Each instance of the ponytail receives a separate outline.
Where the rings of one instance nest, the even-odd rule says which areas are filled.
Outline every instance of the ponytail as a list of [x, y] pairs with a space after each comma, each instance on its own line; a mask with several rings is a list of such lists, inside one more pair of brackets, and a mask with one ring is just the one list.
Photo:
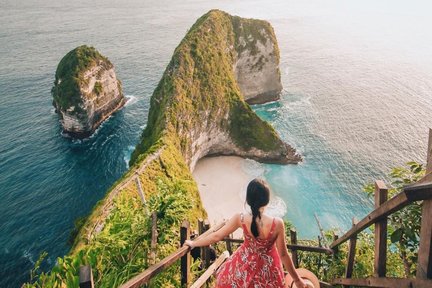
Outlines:
[[264, 180], [260, 179], [253, 179], [248, 185], [247, 190], [246, 201], [249, 205], [251, 207], [252, 215], [251, 227], [250, 228], [252, 233], [255, 238], [259, 236], [258, 226], [256, 222], [257, 218], [261, 220], [261, 214], [259, 209], [269, 203], [270, 189], [268, 185]]
[[260, 220], [261, 218], [261, 214], [259, 210], [259, 208], [255, 207], [251, 207], [252, 212], [252, 216], [251, 227], [250, 226], [251, 231], [255, 238], [259, 236], [258, 226], [256, 222], [257, 216]]

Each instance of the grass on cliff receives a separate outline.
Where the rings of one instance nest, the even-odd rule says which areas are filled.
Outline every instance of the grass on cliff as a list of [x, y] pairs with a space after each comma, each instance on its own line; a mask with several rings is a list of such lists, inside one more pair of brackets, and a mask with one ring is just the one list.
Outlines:
[[82, 73], [97, 63], [101, 62], [107, 68], [111, 68], [112, 66], [111, 62], [105, 57], [100, 54], [95, 48], [84, 45], [82, 45], [67, 53], [62, 59], [58, 65], [55, 76], [54, 86], [52, 89], [52, 94], [56, 103], [60, 106], [61, 110], [65, 111], [74, 105], [75, 109], [75, 113], [81, 111], [79, 104], [81, 103], [80, 92], [79, 88], [84, 82]]
[[[218, 10], [212, 10], [197, 20], [176, 49], [172, 58], [151, 98], [151, 106], [147, 126], [143, 132], [140, 142], [137, 146], [131, 158], [131, 164], [135, 163], [140, 155], [164, 137], [177, 138], [176, 142], [178, 148], [186, 158], [192, 154], [188, 135], [192, 135], [197, 127], [216, 124], [229, 133], [235, 144], [242, 149], [249, 150], [254, 148], [266, 151], [270, 151], [283, 145], [273, 127], [258, 117], [245, 102], [236, 81], [233, 69], [234, 62], [237, 56], [238, 37], [252, 37], [253, 41], [248, 42], [251, 46], [258, 41], [269, 41], [261, 32], [262, 28], [273, 38], [274, 33], [269, 22], [251, 19], [243, 19]], [[229, 119], [225, 117], [228, 111]], [[247, 49], [254, 49], [248, 46]]]
[[[74, 246], [70, 255], [57, 259], [57, 265], [49, 272], [41, 272], [37, 266], [34, 270], [31, 281], [23, 287], [78, 287], [79, 265], [91, 265], [96, 287], [116, 287], [125, 282], [148, 267], [148, 256], [151, 239], [151, 213], [156, 210], [158, 217], [157, 225], [158, 229], [157, 262], [177, 249], [179, 245], [179, 228], [182, 221], [189, 220], [192, 225], [196, 225], [198, 218], [205, 218], [205, 212], [201, 205], [197, 186], [181, 156], [173, 145], [167, 145], [163, 149], [159, 157], [149, 163], [144, 173], [139, 175], [146, 198], [146, 205], [141, 202], [135, 181], [131, 181], [114, 199], [113, 208], [107, 219], [101, 219], [104, 199], [95, 209], [77, 236]], [[180, 287], [179, 266], [175, 265], [153, 280], [154, 287]], [[104, 228], [91, 239], [87, 239], [86, 234], [98, 220], [104, 220]], [[119, 183], [134, 175], [135, 165], [124, 177]]]

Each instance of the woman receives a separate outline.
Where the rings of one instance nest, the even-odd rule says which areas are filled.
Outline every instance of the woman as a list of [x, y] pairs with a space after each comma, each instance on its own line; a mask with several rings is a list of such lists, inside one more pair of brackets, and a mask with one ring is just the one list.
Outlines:
[[244, 242], [220, 268], [217, 273], [216, 287], [220, 288], [229, 287], [241, 287], [256, 288], [260, 287], [273, 288], [284, 288], [284, 276], [281, 264], [281, 261], [294, 281], [295, 286], [299, 288], [307, 287], [296, 271], [287, 250], [285, 238], [285, 227], [282, 219], [267, 216], [263, 213], [266, 205], [269, 203], [270, 191], [268, 184], [264, 180], [258, 179], [254, 179], [248, 185], [247, 190], [246, 201], [252, 211], [251, 215], [245, 215], [241, 213], [235, 215], [219, 230], [201, 239], [194, 241], [186, 240], [185, 245], [190, 246], [191, 249], [195, 247], [207, 246], [219, 241], [239, 228], [242, 227], [244, 235]]

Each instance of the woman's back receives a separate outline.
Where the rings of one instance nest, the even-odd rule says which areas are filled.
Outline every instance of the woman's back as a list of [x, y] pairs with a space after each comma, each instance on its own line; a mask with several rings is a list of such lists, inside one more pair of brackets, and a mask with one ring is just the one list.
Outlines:
[[283, 288], [283, 272], [280, 259], [275, 245], [276, 235], [275, 231], [276, 223], [275, 218], [266, 217], [262, 217], [258, 231], [260, 231], [258, 237], [254, 237], [248, 228], [252, 218], [242, 214], [240, 214], [241, 224], [244, 234], [244, 242], [228, 260], [223, 264], [218, 272], [217, 279], [217, 287], [272, 287]]

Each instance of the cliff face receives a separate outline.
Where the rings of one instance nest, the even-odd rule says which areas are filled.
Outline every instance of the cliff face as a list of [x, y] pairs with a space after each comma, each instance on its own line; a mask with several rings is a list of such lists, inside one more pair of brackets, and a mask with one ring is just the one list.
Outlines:
[[258, 104], [270, 101], [278, 100], [282, 89], [279, 66], [279, 51], [277, 41], [273, 29], [269, 23], [265, 21], [253, 19], [243, 19], [239, 17], [233, 16], [232, 21], [235, 40], [235, 49], [236, 53], [234, 63], [234, 69], [237, 82], [245, 100], [250, 104]]
[[296, 163], [301, 160], [294, 150], [282, 141], [272, 127], [257, 116], [245, 102], [259, 103], [275, 99], [281, 89], [279, 67], [279, 52], [273, 30], [268, 22], [264, 21], [237, 17], [218, 10], [213, 10], [199, 18], [177, 48], [161, 80], [152, 97], [147, 127], [143, 133], [141, 141], [132, 155], [131, 164], [138, 159], [139, 155], [154, 145], [169, 140], [180, 150], [191, 170], [199, 159], [207, 155], [236, 155], [264, 162], [281, 163]]
[[113, 113], [119, 109], [124, 105], [125, 101], [122, 91], [120, 82], [117, 78], [112, 63], [93, 48], [84, 45], [76, 48], [64, 56], [57, 68], [55, 82], [52, 91], [54, 100], [53, 103], [60, 116], [64, 132], [76, 138], [84, 138], [90, 136], [101, 123]]

